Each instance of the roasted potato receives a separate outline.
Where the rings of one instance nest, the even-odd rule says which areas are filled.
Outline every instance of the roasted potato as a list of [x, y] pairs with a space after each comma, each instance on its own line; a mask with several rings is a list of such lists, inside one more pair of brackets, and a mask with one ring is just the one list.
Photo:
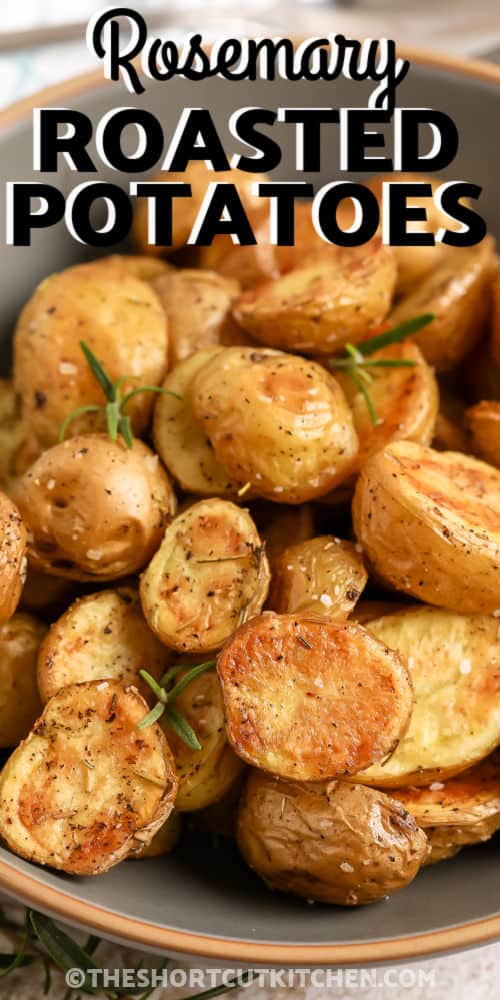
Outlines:
[[466, 453], [470, 452], [470, 441], [465, 426], [465, 403], [449, 389], [439, 385], [439, 408], [436, 420], [432, 445], [436, 450], [445, 451], [460, 451]]
[[313, 538], [315, 532], [314, 525], [314, 518], [311, 505], [305, 503], [295, 506], [276, 505], [268, 501], [259, 501], [252, 505], [251, 512], [266, 547], [266, 553], [272, 574], [277, 561], [292, 539], [297, 543]]
[[434, 313], [434, 320], [415, 335], [415, 339], [425, 358], [439, 372], [447, 371], [461, 362], [478, 341], [484, 329], [489, 312], [491, 299], [491, 286], [496, 270], [495, 245], [493, 237], [486, 237], [481, 244], [468, 248], [454, 248], [452, 253], [448, 253], [423, 281], [417, 283], [401, 301], [396, 304], [390, 316], [390, 323], [396, 325], [424, 313]]
[[76, 600], [51, 627], [40, 648], [38, 658], [38, 687], [44, 703], [62, 688], [75, 683], [101, 679], [112, 679], [127, 685], [132, 683], [146, 694], [151, 694], [150, 688], [143, 684], [138, 671], [145, 669], [158, 681], [168, 665], [168, 652], [150, 631], [143, 616], [138, 593], [130, 588], [104, 590]]
[[257, 872], [270, 888], [322, 902], [353, 906], [379, 900], [409, 884], [425, 861], [428, 851], [427, 836], [398, 802], [382, 792], [341, 781], [306, 784], [282, 780], [253, 771], [250, 776], [243, 793], [238, 816], [237, 837], [239, 847], [247, 864]]
[[320, 365], [300, 357], [265, 349], [233, 347], [220, 350], [198, 370], [192, 384], [193, 413], [214, 447], [217, 459], [236, 481], [251, 488], [256, 494], [276, 502], [296, 504], [326, 493], [350, 476], [359, 446], [350, 411], [340, 386]]
[[393, 613], [402, 610], [406, 610], [411, 606], [403, 602], [399, 603], [393, 600], [373, 600], [361, 599], [354, 607], [348, 618], [360, 624], [364, 625], [385, 615]]
[[0, 488], [9, 495], [12, 479], [15, 474], [15, 457], [18, 450], [22, 446], [23, 433], [20, 416], [19, 400], [16, 394], [11, 380], [6, 378], [0, 378]]
[[29, 732], [41, 709], [41, 703], [37, 688], [36, 669], [38, 649], [46, 631], [45, 626], [34, 617], [24, 613], [17, 613], [7, 622], [0, 626], [0, 744], [2, 748], [16, 746]]
[[392, 793], [413, 816], [421, 828], [433, 827], [471, 826], [500, 814], [500, 756], [497, 752], [473, 767], [446, 781], [436, 781], [425, 787], [411, 787], [394, 790]]
[[160, 727], [156, 724], [138, 732], [137, 725], [147, 713], [148, 705], [133, 687], [124, 688], [118, 682], [102, 680], [73, 685], [58, 692], [48, 703], [29, 735], [10, 756], [0, 776], [0, 834], [10, 848], [29, 860], [77, 875], [94, 875], [105, 871], [149, 842], [169, 816], [175, 799], [177, 783], [173, 758]]
[[303, 256], [300, 265], [277, 280], [265, 282], [242, 294], [233, 307], [235, 319], [251, 337], [267, 346], [316, 355], [329, 355], [339, 352], [349, 342], [356, 344], [369, 336], [372, 328], [383, 321], [391, 307], [396, 278], [396, 268], [392, 250], [377, 238], [359, 248], [341, 248], [326, 245]]
[[353, 520], [355, 532], [369, 563], [379, 577], [395, 589], [411, 594], [426, 602], [466, 613], [491, 613], [500, 608], [500, 472], [475, 458], [454, 452], [439, 452], [412, 442], [394, 442], [370, 458], [361, 471], [353, 499]]
[[289, 546], [275, 562], [268, 602], [268, 607], [276, 612], [292, 614], [296, 613], [304, 615], [315, 614], [335, 620], [342, 620], [348, 617], [367, 583], [367, 573], [361, 556], [354, 544], [328, 534]]
[[258, 532], [249, 514], [228, 501], [215, 498], [194, 504], [177, 517], [167, 529], [161, 546], [142, 576], [140, 592], [145, 616], [154, 633], [169, 647], [184, 652], [204, 652], [218, 649], [238, 625], [260, 611], [267, 596], [270, 575], [267, 561]]
[[491, 352], [493, 361], [496, 365], [500, 365], [500, 274], [497, 272], [492, 287], [492, 306], [491, 329]]
[[162, 856], [171, 853], [177, 845], [182, 836], [183, 823], [181, 815], [174, 809], [170, 814], [168, 818], [153, 837], [150, 843], [131, 856], [134, 859], [148, 858]]
[[0, 491], [0, 625], [8, 621], [16, 610], [26, 578], [27, 571], [26, 542], [26, 531], [18, 509], [12, 501]]
[[409, 726], [391, 757], [356, 776], [356, 780], [382, 787], [396, 787], [410, 785], [428, 785], [459, 774], [487, 756], [500, 742], [500, 714], [498, 708], [500, 689], [500, 629], [498, 619], [485, 615], [462, 615], [435, 608], [416, 607], [371, 621], [367, 627], [380, 641], [399, 653], [407, 663], [415, 693], [415, 702]]
[[430, 846], [430, 853], [424, 864], [434, 864], [440, 861], [445, 860], [453, 856], [464, 847], [486, 842], [500, 829], [500, 811], [495, 814], [473, 824], [462, 826], [446, 826], [429, 828], [425, 830]]
[[[123, 391], [141, 386], [161, 384], [167, 369], [167, 323], [160, 301], [150, 285], [128, 273], [123, 267], [95, 262], [75, 266], [44, 280], [21, 312], [14, 335], [14, 386], [21, 400], [24, 431], [44, 449], [57, 443], [61, 424], [68, 414], [80, 406], [105, 403], [104, 394], [89, 367], [80, 347], [83, 339], [100, 359], [112, 381], [123, 375], [131, 376], [122, 386]], [[154, 401], [152, 393], [143, 393], [131, 399], [127, 407], [135, 431], [138, 435], [148, 427]], [[104, 414], [91, 412], [80, 415], [70, 425], [68, 433], [74, 436], [86, 432], [103, 430], [105, 426]]]
[[111, 580], [139, 570], [146, 564], [160, 544], [167, 523], [175, 508], [175, 500], [168, 477], [157, 458], [142, 441], [135, 440], [131, 450], [120, 441], [111, 441], [107, 435], [88, 434], [68, 440], [45, 451], [19, 482], [16, 497], [29, 534], [28, 555], [34, 567], [50, 574], [80, 580]]
[[167, 376], [163, 387], [169, 391], [158, 397], [154, 413], [153, 432], [155, 447], [164, 464], [183, 489], [196, 495], [209, 496], [236, 496], [238, 487], [218, 461], [213, 447], [195, 416], [193, 407], [192, 388], [195, 375], [216, 353], [216, 349], [206, 349], [198, 352], [177, 365]]
[[247, 763], [282, 777], [310, 781], [355, 774], [367, 766], [364, 761], [380, 761], [394, 750], [407, 728], [412, 710], [413, 694], [408, 672], [399, 654], [388, 648], [361, 626], [312, 616], [280, 615], [268, 612], [253, 619], [234, 633], [218, 656], [217, 664], [224, 697], [228, 738], [236, 753]]
[[472, 445], [472, 451], [483, 460], [500, 469], [500, 402], [490, 401], [485, 400], [468, 409], [465, 415], [466, 424], [470, 433]]
[[162, 276], [173, 270], [172, 265], [163, 260], [157, 259], [149, 255], [115, 254], [99, 259], [99, 265], [105, 264], [112, 267], [121, 269], [127, 274], [146, 282], [153, 283]]

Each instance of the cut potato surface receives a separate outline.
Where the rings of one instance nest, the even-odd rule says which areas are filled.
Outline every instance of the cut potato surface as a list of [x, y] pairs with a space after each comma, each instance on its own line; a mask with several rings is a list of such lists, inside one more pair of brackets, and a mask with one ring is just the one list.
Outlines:
[[33, 616], [25, 613], [17, 613], [6, 623], [0, 626], [0, 748], [15, 746], [26, 737], [42, 708], [37, 686], [36, 669], [38, 650], [47, 628]]
[[466, 411], [466, 423], [472, 439], [472, 449], [475, 454], [495, 467], [500, 470], [500, 402], [492, 401], [482, 401]]
[[16, 610], [26, 578], [27, 566], [26, 530], [18, 509], [12, 501], [4, 494], [0, 492], [0, 625], [9, 620]]
[[427, 837], [401, 805], [386, 794], [362, 786], [339, 781], [311, 785], [281, 780], [254, 771], [248, 779], [239, 808], [237, 832], [238, 844], [245, 860], [264, 880], [270, 888], [318, 901], [352, 906], [376, 901], [404, 887], [412, 881], [428, 854]]
[[204, 652], [218, 649], [236, 627], [260, 611], [267, 596], [270, 575], [267, 560], [255, 525], [248, 513], [228, 501], [217, 498], [196, 503], [177, 517], [167, 529], [162, 544], [141, 578], [141, 599], [146, 619], [152, 629], [165, 645], [182, 652]]
[[44, 703], [62, 688], [74, 683], [104, 679], [113, 679], [124, 684], [134, 684], [146, 694], [151, 695], [151, 689], [141, 681], [139, 671], [144, 668], [158, 681], [168, 665], [168, 652], [149, 629], [143, 615], [138, 592], [128, 587], [114, 590], [106, 590], [78, 599], [51, 627], [40, 649], [38, 659], [38, 687]]
[[169, 816], [175, 799], [177, 783], [173, 759], [162, 731], [157, 724], [139, 732], [137, 725], [147, 713], [148, 705], [133, 687], [125, 688], [115, 681], [95, 681], [65, 688], [50, 700], [29, 736], [11, 755], [0, 776], [0, 832], [9, 847], [22, 857], [76, 875], [91, 875], [103, 872], [149, 842]]
[[500, 754], [496, 752], [480, 763], [455, 777], [443, 782], [434, 782], [430, 786], [420, 787], [411, 786], [405, 789], [397, 789], [392, 793], [415, 818], [418, 824], [424, 828], [431, 826], [439, 827], [475, 824], [491, 817], [500, 812]]
[[436, 451], [412, 442], [394, 442], [368, 460], [360, 474], [353, 499], [353, 522], [356, 535], [374, 572], [390, 586], [436, 605], [467, 613], [491, 613], [500, 608], [500, 472], [483, 462], [461, 453]]
[[487, 842], [500, 828], [500, 811], [491, 816], [472, 824], [461, 826], [448, 826], [430, 827], [425, 831], [430, 843], [430, 853], [424, 864], [433, 864], [453, 856], [464, 847]]
[[355, 779], [379, 786], [424, 785], [458, 774], [485, 757], [500, 744], [500, 628], [498, 619], [490, 616], [462, 615], [433, 608], [422, 607], [386, 616], [369, 623], [368, 629], [391, 649], [397, 650], [407, 661], [415, 693], [415, 703], [409, 727], [391, 758], [382, 765], [377, 764]]
[[367, 574], [361, 555], [353, 543], [328, 535], [289, 546], [275, 562], [268, 604], [269, 608], [280, 613], [314, 614], [337, 620], [347, 619], [367, 583]]
[[305, 781], [355, 774], [366, 766], [365, 761], [380, 761], [393, 751], [406, 730], [412, 710], [413, 692], [407, 669], [399, 656], [359, 625], [299, 615], [279, 615], [267, 612], [247, 623], [232, 636], [218, 656], [218, 671], [223, 690], [228, 738], [236, 753], [248, 763], [280, 776]]

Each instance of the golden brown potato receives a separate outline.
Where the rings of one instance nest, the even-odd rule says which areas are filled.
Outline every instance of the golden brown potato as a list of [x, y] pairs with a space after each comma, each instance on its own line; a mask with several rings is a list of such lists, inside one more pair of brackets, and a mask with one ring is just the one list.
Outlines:
[[28, 554], [34, 567], [50, 574], [80, 580], [111, 580], [135, 572], [146, 564], [160, 544], [166, 525], [175, 509], [175, 500], [168, 478], [157, 457], [141, 442], [135, 439], [133, 448], [129, 449], [120, 441], [113, 442], [107, 436], [89, 434], [68, 440], [46, 451], [20, 480], [16, 495], [29, 535]]
[[100, 679], [112, 679], [126, 685], [133, 684], [145, 694], [151, 694], [150, 687], [143, 686], [139, 673], [141, 669], [147, 670], [158, 681], [168, 665], [168, 652], [150, 631], [143, 616], [138, 593], [130, 587], [113, 590], [104, 590], [79, 599], [52, 625], [40, 648], [38, 659], [38, 685], [41, 697], [44, 703], [62, 688], [71, 684]]
[[473, 767], [446, 781], [433, 782], [430, 786], [422, 787], [411, 786], [403, 789], [396, 789], [392, 793], [413, 816], [421, 828], [433, 827], [468, 826], [490, 818], [500, 813], [500, 754], [496, 752]]
[[439, 408], [436, 420], [432, 445], [436, 450], [445, 451], [461, 451], [465, 453], [470, 453], [470, 441], [464, 425], [465, 406], [464, 402], [447, 388], [440, 384], [439, 391]]
[[277, 505], [267, 501], [259, 501], [252, 505], [251, 512], [266, 547], [266, 553], [272, 573], [277, 560], [290, 543], [291, 538], [297, 543], [313, 538], [315, 532], [313, 511], [310, 504], [302, 504], [295, 506]]
[[19, 402], [11, 380], [6, 378], [0, 378], [0, 489], [9, 494], [13, 477], [15, 473], [15, 455], [22, 444], [23, 436], [23, 431], [21, 423]]
[[238, 818], [237, 837], [240, 849], [247, 864], [259, 874], [270, 888], [322, 902], [353, 906], [379, 900], [409, 884], [425, 861], [428, 851], [427, 837], [400, 804], [386, 794], [362, 786], [339, 781], [311, 785], [281, 780], [254, 771], [250, 776], [242, 797]]
[[361, 599], [355, 606], [349, 616], [349, 619], [363, 625], [388, 614], [403, 610], [407, 610], [411, 605], [390, 600], [373, 600]]
[[[175, 701], [175, 705], [194, 731], [201, 746], [201, 750], [193, 750], [175, 734], [166, 720], [164, 730], [174, 756], [179, 785], [175, 809], [180, 812], [192, 812], [209, 806], [221, 799], [233, 785], [243, 770], [243, 763], [234, 753], [227, 740], [224, 723], [224, 707], [220, 682], [214, 669], [201, 674], [192, 680]], [[176, 676], [176, 682], [182, 679], [185, 671]]]
[[354, 774], [367, 766], [364, 761], [380, 761], [394, 749], [407, 728], [412, 708], [413, 694], [408, 672], [399, 654], [389, 649], [363, 628], [353, 623], [337, 622], [313, 616], [282, 615], [266, 612], [241, 627], [227, 642], [218, 658], [218, 671], [224, 695], [228, 739], [238, 755], [249, 764], [286, 778], [309, 781]]
[[410, 785], [429, 785], [464, 771], [488, 755], [500, 742], [500, 715], [498, 708], [500, 689], [500, 631], [498, 619], [485, 615], [464, 615], [428, 607], [416, 607], [371, 621], [367, 627], [380, 641], [399, 653], [407, 663], [415, 693], [415, 703], [409, 727], [391, 757], [356, 776], [356, 780], [382, 787], [396, 787]]
[[466, 248], [453, 248], [453, 253], [448, 253], [423, 281], [417, 283], [401, 301], [397, 303], [390, 316], [390, 323], [399, 324], [424, 313], [434, 313], [434, 320], [415, 335], [415, 339], [428, 363], [434, 366], [437, 371], [444, 372], [460, 363], [479, 340], [490, 310], [491, 286], [496, 269], [495, 244], [492, 237], [487, 237], [477, 246]]
[[29, 735], [11, 755], [0, 776], [0, 834], [9, 847], [21, 857], [77, 875], [94, 875], [105, 871], [149, 842], [170, 815], [177, 789], [174, 762], [161, 728], [156, 724], [138, 732], [137, 725], [148, 711], [148, 705], [133, 687], [124, 688], [117, 682], [103, 680], [74, 685], [62, 690], [50, 700]]
[[12, 501], [4, 494], [0, 492], [0, 625], [8, 621], [16, 610], [26, 578], [27, 570], [26, 543], [26, 530], [18, 509]]
[[193, 413], [213, 445], [217, 459], [240, 484], [251, 487], [255, 494], [276, 502], [296, 504], [324, 494], [348, 478], [353, 468], [358, 446], [350, 411], [343, 393], [335, 379], [318, 364], [300, 357], [261, 348], [232, 347], [220, 350], [196, 373], [192, 386]]
[[154, 283], [159, 278], [172, 270], [172, 265], [163, 260], [157, 259], [151, 256], [126, 254], [114, 254], [99, 259], [99, 265], [103, 264], [120, 269], [130, 275], [143, 281]]
[[465, 414], [466, 424], [470, 432], [472, 443], [472, 451], [481, 459], [500, 469], [500, 402], [490, 401], [485, 400], [468, 409]]
[[314, 614], [335, 620], [342, 620], [348, 617], [364, 588], [368, 577], [360, 554], [353, 543], [328, 535], [289, 546], [275, 562], [267, 607], [279, 613], [290, 614], [296, 613], [304, 615]]
[[500, 608], [500, 472], [485, 463], [460, 453], [435, 451], [412, 442], [393, 442], [369, 459], [361, 471], [353, 499], [353, 520], [355, 532], [367, 559], [378, 576], [391, 586], [429, 603], [467, 613], [491, 613]]
[[0, 625], [0, 748], [15, 746], [27, 736], [42, 707], [37, 689], [36, 668], [38, 649], [46, 631], [46, 627], [34, 617], [23, 613], [18, 613], [8, 622]]
[[463, 826], [454, 826], [432, 827], [425, 830], [430, 844], [430, 853], [424, 864], [434, 864], [440, 861], [445, 860], [453, 856], [464, 847], [488, 841], [500, 827], [500, 811], [492, 816], [474, 823]]
[[358, 248], [340, 248], [326, 245], [303, 256], [300, 265], [277, 280], [263, 283], [244, 293], [234, 305], [233, 312], [238, 323], [254, 338], [267, 346], [309, 354], [331, 355], [338, 352], [349, 342], [358, 343], [370, 335], [371, 328], [381, 323], [390, 310], [396, 277], [396, 268], [391, 248], [383, 245], [377, 238]]
[[491, 329], [491, 353], [493, 361], [496, 365], [500, 365], [500, 274], [497, 273], [492, 286], [492, 306]]
[[248, 512], [227, 501], [216, 498], [196, 503], [176, 517], [165, 533], [163, 542], [141, 578], [141, 600], [148, 624], [166, 646], [184, 652], [203, 652], [218, 649], [238, 625], [260, 611], [267, 596], [270, 576], [268, 564], [258, 532]]
[[141, 850], [131, 856], [134, 859], [148, 858], [162, 856], [171, 853], [175, 848], [181, 838], [182, 833], [183, 823], [181, 815], [174, 809], [165, 822], [154, 836], [150, 843]]
[[[78, 406], [105, 403], [104, 395], [89, 367], [80, 347], [80, 341], [84, 340], [101, 361], [112, 380], [124, 375], [135, 376], [124, 382], [123, 391], [143, 385], [161, 385], [167, 366], [167, 327], [165, 315], [158, 297], [149, 284], [140, 280], [120, 267], [95, 262], [75, 266], [47, 278], [38, 287], [20, 315], [14, 336], [14, 385], [21, 398], [24, 429], [45, 449], [57, 443], [61, 422]], [[152, 393], [143, 393], [132, 399], [127, 407], [136, 433], [141, 433], [148, 425], [154, 401]], [[86, 413], [75, 419], [67, 430], [70, 435], [104, 429], [104, 414]]]

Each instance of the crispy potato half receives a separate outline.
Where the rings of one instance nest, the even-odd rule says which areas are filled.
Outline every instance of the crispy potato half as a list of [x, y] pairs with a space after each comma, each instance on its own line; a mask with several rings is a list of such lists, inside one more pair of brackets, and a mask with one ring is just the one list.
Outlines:
[[462, 826], [474, 825], [500, 813], [500, 755], [497, 751], [475, 766], [444, 782], [433, 782], [430, 786], [396, 789], [392, 793], [413, 816], [421, 828], [431, 827]]
[[143, 615], [138, 592], [129, 587], [112, 590], [105, 590], [77, 599], [51, 627], [40, 648], [38, 659], [38, 685], [41, 697], [44, 703], [61, 689], [75, 683], [94, 680], [112, 679], [126, 685], [134, 684], [145, 694], [150, 694], [150, 688], [143, 684], [138, 671], [145, 668], [157, 681], [165, 671], [168, 660], [168, 651], [149, 630]]
[[382, 322], [390, 310], [396, 279], [396, 269], [392, 248], [383, 245], [378, 237], [361, 247], [341, 248], [325, 245], [304, 255], [299, 265], [277, 280], [263, 283], [242, 294], [233, 307], [233, 313], [239, 325], [255, 339], [267, 346], [314, 355], [330, 355], [339, 351], [349, 342], [358, 343], [369, 336], [371, 328]]
[[359, 445], [350, 410], [338, 382], [318, 364], [300, 357], [262, 348], [231, 347], [221, 350], [200, 368], [193, 381], [192, 397], [195, 416], [214, 447], [217, 459], [233, 478], [256, 494], [275, 502], [297, 504], [326, 493], [350, 476]]
[[77, 875], [95, 875], [105, 871], [149, 842], [169, 816], [175, 800], [177, 781], [173, 759], [161, 729], [157, 724], [138, 732], [137, 726], [149, 708], [135, 688], [104, 680], [85, 683], [63, 689], [50, 700], [29, 735], [11, 755], [0, 776], [0, 834], [9, 847], [23, 858]]
[[33, 616], [25, 613], [17, 613], [7, 622], [0, 626], [0, 748], [15, 746], [27, 736], [42, 707], [37, 687], [36, 668], [38, 650], [47, 628]]
[[4, 493], [0, 492], [0, 625], [9, 620], [16, 610], [26, 578], [27, 570], [26, 543], [27, 539], [26, 530], [18, 509], [15, 505]]
[[277, 612], [286, 614], [321, 615], [334, 620], [342, 620], [348, 617], [364, 588], [368, 578], [361, 555], [353, 543], [329, 535], [325, 535], [289, 546], [275, 562], [268, 602], [268, 607]]
[[28, 555], [35, 569], [76, 580], [110, 580], [138, 571], [146, 564], [160, 544], [166, 525], [175, 509], [175, 499], [167, 474], [152, 451], [138, 439], [130, 450], [121, 440], [112, 442], [107, 435], [88, 434], [65, 441], [44, 452], [20, 480], [16, 495], [29, 535]]
[[413, 691], [407, 670], [400, 656], [359, 625], [313, 617], [266, 612], [241, 627], [228, 641], [219, 655], [217, 663], [224, 697], [228, 738], [236, 753], [248, 763], [282, 777], [305, 781], [355, 774], [366, 766], [363, 761], [380, 761], [397, 746], [408, 725], [412, 709]]
[[350, 906], [374, 902], [408, 885], [425, 861], [428, 851], [427, 837], [400, 803], [382, 792], [341, 781], [306, 784], [282, 780], [254, 771], [250, 775], [242, 796], [238, 817], [237, 832], [238, 845], [246, 862], [273, 889], [321, 902]]
[[367, 627], [381, 642], [400, 653], [407, 663], [415, 693], [415, 702], [409, 727], [391, 757], [356, 776], [356, 780], [383, 787], [430, 784], [458, 774], [484, 758], [500, 744], [500, 632], [498, 619], [485, 615], [464, 615], [428, 607], [420, 607], [386, 616], [370, 622]]
[[182, 652], [204, 652], [218, 649], [236, 627], [260, 611], [267, 596], [270, 576], [268, 563], [258, 532], [248, 512], [225, 500], [216, 498], [195, 503], [175, 518], [167, 529], [162, 543], [142, 577], [140, 590], [143, 609], [150, 627], [165, 645]]
[[453, 856], [464, 847], [471, 846], [486, 842], [500, 829], [500, 811], [495, 814], [473, 824], [468, 824], [464, 826], [448, 826], [430, 827], [425, 831], [430, 843], [430, 853], [424, 864], [431, 865], [449, 858]]
[[180, 363], [168, 374], [163, 387], [176, 395], [163, 394], [158, 397], [154, 413], [153, 432], [155, 447], [167, 469], [185, 491], [202, 496], [236, 496], [238, 487], [217, 459], [212, 445], [196, 418], [193, 405], [192, 390], [195, 376], [214, 355], [217, 349], [205, 349], [198, 352]]
[[470, 433], [473, 453], [500, 470], [500, 402], [484, 400], [467, 410], [465, 416], [466, 425]]
[[435, 605], [466, 613], [491, 613], [500, 608], [500, 472], [488, 464], [461, 453], [437, 451], [412, 442], [401, 441], [392, 443], [369, 459], [362, 469], [355, 490], [352, 509], [354, 529], [368, 562], [378, 576], [392, 587]]

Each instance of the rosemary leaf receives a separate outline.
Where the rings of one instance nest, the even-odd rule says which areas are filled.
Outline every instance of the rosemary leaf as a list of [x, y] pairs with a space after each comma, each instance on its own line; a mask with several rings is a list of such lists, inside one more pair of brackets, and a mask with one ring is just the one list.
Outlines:
[[108, 401], [113, 402], [116, 396], [115, 386], [94, 354], [84, 340], [80, 340], [80, 347], [92, 372], [102, 389]]
[[186, 745], [195, 750], [201, 750], [202, 748], [193, 729], [177, 709], [172, 705], [167, 705], [165, 712], [166, 718], [169, 724], [176, 734]]
[[164, 689], [149, 672], [142, 668], [139, 673], [142, 678], [149, 686], [160, 702], [166, 703], [167, 699], [166, 693]]
[[169, 703], [176, 700], [176, 699], [187, 686], [198, 676], [209, 670], [214, 668], [216, 665], [216, 660], [211, 660], [195, 666], [190, 670], [183, 677], [168, 694], [168, 701]]
[[92, 984], [87, 974], [88, 970], [95, 967], [92, 957], [49, 918], [38, 912], [30, 910], [28, 915], [36, 937], [48, 955], [61, 970], [65, 973], [74, 968], [80, 968], [85, 973], [85, 980], [81, 989], [90, 994], [96, 994], [97, 990]]
[[125, 442], [128, 448], [133, 448], [133, 436], [131, 422], [130, 417], [123, 415], [119, 418], [118, 426], [118, 430]]
[[150, 392], [159, 394], [163, 394], [171, 396], [177, 400], [183, 403], [183, 397], [172, 391], [163, 387], [157, 386], [142, 386], [132, 389], [122, 397], [121, 403], [122, 409], [130, 399], [142, 393]]
[[158, 701], [154, 707], [137, 725], [137, 729], [141, 730], [147, 728], [155, 723], [164, 714], [165, 708], [165, 703]]
[[93, 404], [89, 404], [78, 408], [71, 412], [63, 421], [59, 429], [58, 438], [58, 443], [62, 443], [65, 437], [66, 432], [69, 425], [76, 418], [84, 413], [93, 412], [101, 412], [103, 407]]
[[358, 374], [352, 370], [348, 371], [349, 376], [363, 396], [365, 400], [373, 427], [378, 426], [378, 419], [372, 398], [362, 379], [358, 377]]
[[392, 344], [400, 342], [416, 333], [431, 322], [435, 318], [433, 313], [428, 313], [408, 320], [391, 329], [384, 332], [357, 345], [357, 350], [364, 356], [369, 355], [383, 348]]

